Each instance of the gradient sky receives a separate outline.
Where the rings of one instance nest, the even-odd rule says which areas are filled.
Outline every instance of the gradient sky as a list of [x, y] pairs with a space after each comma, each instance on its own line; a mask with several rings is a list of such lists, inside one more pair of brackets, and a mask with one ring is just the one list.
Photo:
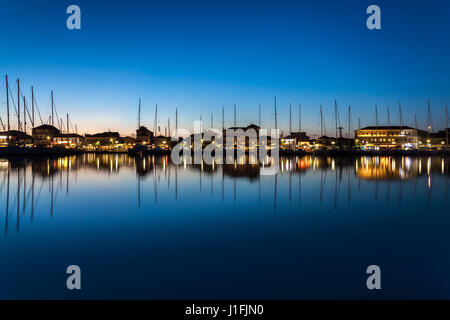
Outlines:
[[[37, 102], [44, 117], [50, 115], [50, 90], [54, 90], [55, 103], [61, 117], [68, 112], [81, 133], [113, 130], [127, 136], [136, 129], [138, 98], [142, 97], [143, 123], [152, 129], [156, 102], [158, 106], [160, 127], [165, 127], [170, 116], [173, 129], [175, 120], [175, 107], [179, 108], [179, 127], [193, 129], [193, 122], [202, 116], [209, 127], [211, 111], [218, 127], [221, 120], [221, 106], [225, 106], [225, 125], [233, 125], [233, 103], [237, 104], [238, 126], [258, 121], [258, 104], [262, 104], [262, 127], [273, 127], [273, 97], [277, 95], [280, 128], [288, 130], [289, 103], [293, 104], [294, 130], [298, 125], [298, 104], [302, 103], [303, 129], [312, 134], [320, 133], [319, 104], [323, 105], [328, 134], [334, 132], [333, 101], [337, 98], [342, 126], [347, 128], [347, 107], [352, 106], [353, 128], [357, 128], [359, 117], [363, 126], [375, 123], [374, 105], [378, 104], [380, 124], [387, 122], [386, 109], [390, 104], [392, 123], [398, 123], [398, 102], [401, 100], [405, 122], [411, 126], [416, 112], [420, 128], [426, 125], [426, 101], [430, 98], [435, 128], [444, 127], [444, 106], [450, 102], [450, 2], [445, 0], [409, 1], [405, 0], [287, 1], [181, 1], [19, 0], [0, 0], [0, 107], [0, 117], [6, 118], [6, 103], [4, 74], [8, 74], [11, 86], [19, 77], [24, 94], [30, 95], [30, 86], [35, 85]], [[82, 29], [74, 31], [66, 29], [66, 7], [72, 4], [80, 5], [82, 14]], [[366, 7], [375, 3], [381, 7], [382, 30], [366, 29]]]

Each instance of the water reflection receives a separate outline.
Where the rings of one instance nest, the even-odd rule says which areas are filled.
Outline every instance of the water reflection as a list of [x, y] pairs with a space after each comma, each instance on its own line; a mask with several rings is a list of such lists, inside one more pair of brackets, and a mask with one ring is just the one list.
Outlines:
[[[1, 298], [134, 298], [138, 299], [237, 298], [373, 298], [373, 293], [365, 289], [365, 266], [376, 263], [385, 267], [385, 287], [380, 298], [449, 298], [449, 285], [442, 283], [450, 267], [446, 253], [450, 245], [448, 205], [448, 159], [437, 157], [426, 158], [390, 157], [297, 157], [280, 158], [278, 175], [261, 175], [262, 167], [248, 164], [248, 158], [242, 158], [229, 165], [173, 165], [169, 157], [130, 157], [126, 155], [86, 155], [58, 158], [28, 158], [0, 159], [0, 251], [6, 252], [7, 259], [0, 260]], [[68, 264], [79, 264], [90, 278], [80, 295], [66, 290], [64, 275]], [[419, 278], [421, 285], [414, 285]]]
[[[281, 158], [278, 175], [262, 176], [260, 165], [251, 165], [248, 156], [240, 158], [232, 164], [190, 165], [185, 162], [179, 166], [172, 165], [169, 156], [154, 156], [132, 157], [122, 154], [85, 154], [85, 155], [56, 158], [24, 158], [0, 159], [0, 172], [1, 176], [0, 191], [4, 223], [4, 234], [7, 235], [11, 227], [11, 218], [15, 214], [14, 228], [19, 231], [21, 222], [25, 215], [29, 215], [28, 219], [32, 222], [36, 213], [35, 208], [38, 203], [47, 202], [40, 208], [46, 208], [50, 219], [54, 215], [56, 199], [62, 195], [69, 196], [72, 186], [78, 185], [78, 173], [84, 176], [109, 177], [113, 175], [130, 177], [135, 176], [136, 182], [136, 198], [137, 208], [141, 209], [142, 201], [153, 197], [154, 204], [158, 204], [158, 194], [164, 186], [175, 202], [179, 199], [180, 182], [191, 190], [197, 189], [197, 197], [200, 202], [219, 194], [221, 202], [230, 201], [236, 205], [239, 194], [249, 194], [251, 190], [256, 190], [257, 206], [267, 208], [265, 204], [270, 200], [274, 211], [280, 206], [301, 206], [304, 189], [320, 205], [327, 205], [336, 209], [341, 202], [352, 204], [352, 197], [359, 198], [363, 192], [365, 198], [372, 197], [373, 203], [383, 202], [389, 204], [397, 197], [397, 203], [400, 208], [405, 197], [424, 195], [428, 208], [431, 203], [431, 192], [435, 178], [441, 176], [438, 187], [447, 202], [448, 195], [448, 173], [449, 159], [438, 157], [417, 158], [403, 157], [343, 157], [339, 158], [306, 156]], [[143, 195], [142, 184], [150, 185], [152, 189], [150, 198], [148, 188]], [[371, 183], [370, 192], [367, 186], [361, 188], [364, 183]], [[426, 183], [417, 185], [420, 179], [425, 179]], [[229, 197], [228, 189], [232, 189], [232, 198]], [[405, 188], [414, 188], [405, 193]], [[232, 184], [226, 183], [231, 180]]]

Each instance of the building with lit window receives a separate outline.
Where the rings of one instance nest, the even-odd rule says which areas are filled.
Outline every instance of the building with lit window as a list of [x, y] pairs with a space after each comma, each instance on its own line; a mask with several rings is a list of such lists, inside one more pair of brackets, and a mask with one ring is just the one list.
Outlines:
[[118, 132], [113, 132], [110, 131], [101, 133], [93, 134], [86, 134], [84, 138], [86, 147], [87, 149], [100, 150], [109, 150], [116, 149], [122, 147], [123, 141]]
[[167, 149], [170, 147], [171, 143], [171, 139], [170, 137], [166, 137], [162, 135], [160, 135], [153, 138], [153, 144], [156, 148]]
[[66, 147], [67, 148], [74, 148], [79, 146], [84, 143], [84, 137], [75, 133], [61, 133], [56, 135], [55, 135], [53, 140], [55, 145], [56, 144], [61, 145]]
[[136, 131], [136, 142], [137, 144], [150, 145], [152, 142], [153, 136], [153, 132], [148, 129], [144, 126], [140, 126]]
[[51, 145], [54, 140], [55, 137], [60, 135], [60, 130], [55, 127], [51, 125], [45, 124], [43, 124], [32, 129], [32, 135], [33, 143], [38, 146], [47, 146]]
[[281, 148], [287, 150], [296, 150], [300, 149], [305, 150], [309, 150], [310, 148], [310, 137], [306, 135], [306, 132], [291, 132], [289, 135], [280, 139], [281, 144]]
[[428, 133], [426, 131], [405, 126], [369, 126], [356, 130], [355, 131], [355, 144], [363, 149], [416, 149], [426, 145]]
[[448, 148], [449, 146], [449, 141], [450, 129], [448, 128], [439, 131], [435, 133], [430, 133], [429, 139], [427, 140], [427, 144], [431, 146], [431, 147], [440, 148]]
[[[231, 127], [223, 131], [223, 145], [225, 149], [227, 146], [227, 132], [232, 135], [229, 137], [233, 139], [233, 144], [235, 148], [243, 148], [248, 151], [249, 149], [259, 147], [259, 137], [260, 127], [254, 124], [251, 124], [245, 127]], [[244, 140], [242, 141], [237, 137], [242, 133], [244, 136]], [[250, 136], [253, 135], [256, 140], [251, 143]], [[232, 134], [234, 130], [236, 134]], [[270, 139], [268, 139], [269, 144]], [[250, 145], [253, 143], [255, 145]], [[239, 144], [243, 143], [243, 145]]]
[[9, 138], [9, 145], [26, 145], [31, 143], [32, 137], [21, 131], [15, 130], [9, 130], [11, 131], [0, 132], [0, 146], [8, 146], [8, 136]]

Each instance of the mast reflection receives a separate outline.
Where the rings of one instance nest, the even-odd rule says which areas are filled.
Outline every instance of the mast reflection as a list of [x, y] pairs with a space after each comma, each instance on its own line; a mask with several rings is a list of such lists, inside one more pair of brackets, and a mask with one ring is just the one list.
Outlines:
[[[84, 154], [84, 155], [49, 158], [22, 158], [0, 159], [0, 199], [4, 214], [4, 235], [8, 234], [11, 222], [11, 214], [16, 214], [15, 228], [18, 232], [23, 224], [22, 216], [29, 215], [31, 223], [42, 211], [36, 211], [36, 206], [44, 195], [46, 202], [39, 205], [46, 207], [49, 217], [54, 217], [57, 195], [64, 194], [68, 197], [74, 185], [78, 184], [78, 171], [88, 175], [99, 174], [108, 176], [123, 174], [135, 174], [137, 189], [136, 194], [137, 208], [143, 208], [145, 200], [150, 199], [148, 191], [153, 192], [154, 204], [158, 204], [158, 193], [180, 202], [186, 188], [192, 189], [197, 183], [198, 193], [202, 193], [202, 186], [209, 184], [209, 192], [203, 192], [200, 197], [216, 198], [221, 203], [228, 201], [237, 204], [244, 200], [243, 193], [247, 188], [252, 188], [255, 206], [265, 208], [265, 202], [269, 200], [273, 202], [273, 212], [284, 206], [291, 207], [302, 204], [302, 193], [314, 191], [314, 199], [320, 204], [328, 203], [327, 196], [333, 208], [351, 204], [352, 197], [360, 197], [367, 186], [371, 186], [372, 198], [373, 203], [382, 202], [389, 204], [392, 197], [398, 194], [398, 206], [401, 206], [407, 191], [418, 196], [423, 193], [428, 209], [431, 205], [437, 176], [445, 177], [440, 183], [440, 192], [444, 193], [445, 201], [448, 202], [448, 173], [449, 159], [440, 157], [345, 157], [339, 158], [306, 156], [300, 157], [280, 158], [278, 173], [272, 177], [261, 177], [262, 166], [258, 164], [251, 164], [248, 155], [236, 160], [233, 164], [190, 164], [185, 161], [181, 166], [172, 165], [169, 156], [140, 156], [132, 157], [125, 154]], [[327, 174], [334, 176], [327, 187]], [[160, 186], [159, 182], [162, 179], [166, 180]], [[294, 176], [298, 175], [296, 183]], [[341, 193], [341, 183], [344, 189]], [[405, 190], [409, 185], [411, 190]]]

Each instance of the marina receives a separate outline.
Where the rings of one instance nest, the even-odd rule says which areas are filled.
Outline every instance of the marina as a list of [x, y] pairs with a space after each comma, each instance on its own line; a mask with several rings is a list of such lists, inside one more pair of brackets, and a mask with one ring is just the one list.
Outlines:
[[[414, 312], [419, 300], [450, 300], [450, 216], [449, 212], [450, 144], [450, 77], [450, 1], [342, 1], [325, 0], [273, 1], [112, 1], [108, 0], [42, 1], [0, 1], [0, 253], [0, 302], [12, 304], [12, 310], [29, 310], [46, 315], [62, 307], [83, 317], [98, 305], [100, 314], [123, 311], [128, 319], [140, 313], [152, 319], [295, 319], [310, 309], [314, 315], [329, 311], [334, 318], [340, 313], [362, 317], [357, 306], [383, 317], [387, 314], [379, 305], [394, 305]], [[423, 304], [430, 317], [433, 310], [428, 303]]]

